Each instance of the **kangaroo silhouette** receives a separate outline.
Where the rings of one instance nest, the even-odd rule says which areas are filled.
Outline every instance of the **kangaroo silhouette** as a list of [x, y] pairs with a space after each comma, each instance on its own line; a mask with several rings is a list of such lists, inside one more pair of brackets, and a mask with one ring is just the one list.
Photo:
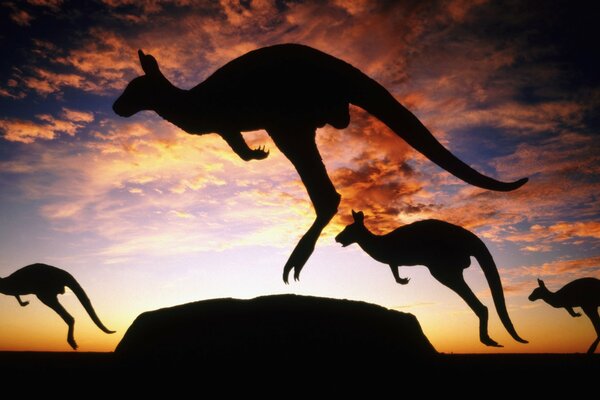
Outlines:
[[582, 315], [573, 310], [574, 307], [580, 307], [593, 324], [597, 337], [586, 352], [593, 355], [600, 341], [600, 317], [598, 313], [598, 308], [600, 305], [600, 280], [593, 278], [581, 278], [568, 283], [556, 292], [552, 292], [548, 290], [543, 281], [538, 279], [538, 287], [534, 289], [529, 297], [529, 301], [535, 301], [541, 299], [550, 305], [556, 308], [565, 308], [571, 317], [579, 317]]
[[463, 270], [470, 266], [470, 257], [474, 256], [481, 267], [488, 282], [499, 317], [509, 334], [518, 342], [529, 343], [517, 334], [507, 312], [500, 277], [492, 256], [483, 242], [473, 233], [461, 227], [443, 221], [432, 219], [420, 221], [400, 227], [384, 235], [373, 234], [364, 226], [364, 213], [351, 211], [355, 222], [345, 227], [334, 239], [345, 247], [351, 244], [356, 243], [375, 260], [389, 265], [396, 282], [403, 285], [408, 283], [409, 279], [399, 277], [398, 266], [425, 265], [435, 279], [458, 294], [469, 306], [479, 318], [479, 329], [480, 341], [487, 346], [502, 347], [488, 336], [488, 310], [475, 295], [464, 280]]
[[65, 292], [65, 286], [70, 288], [75, 294], [95, 324], [104, 332], [110, 334], [115, 333], [104, 326], [96, 314], [94, 309], [88, 297], [82, 288], [72, 275], [61, 269], [45, 264], [37, 263], [21, 268], [5, 278], [0, 278], [0, 292], [6, 295], [15, 296], [21, 306], [27, 306], [30, 302], [21, 300], [20, 295], [35, 294], [41, 302], [55, 311], [65, 322], [68, 326], [67, 342], [75, 351], [78, 347], [73, 334], [75, 320], [64, 308], [59, 302], [57, 296]]
[[128, 117], [142, 110], [151, 110], [190, 134], [217, 133], [225, 140], [236, 154], [246, 161], [265, 159], [269, 153], [263, 146], [252, 150], [243, 139], [241, 132], [265, 129], [275, 144], [294, 166], [305, 186], [316, 213], [316, 219], [295, 247], [284, 267], [283, 278], [287, 284], [289, 272], [293, 269], [295, 281], [299, 279], [300, 271], [310, 256], [323, 229], [337, 212], [341, 197], [332, 184], [315, 143], [316, 129], [328, 124], [338, 129], [346, 128], [350, 123], [349, 104], [359, 106], [386, 124], [390, 129], [433, 162], [457, 177], [473, 185], [496, 191], [508, 191], [516, 189], [527, 182], [527, 178], [508, 183], [498, 181], [477, 172], [448, 151], [411, 112], [404, 107], [381, 85], [348, 63], [315, 49], [300, 44], [281, 44], [252, 51], [229, 62], [191, 90], [185, 90], [175, 87], [162, 74], [155, 58], [138, 50], [140, 62], [145, 75], [133, 79], [113, 105], [113, 109], [119, 116]]

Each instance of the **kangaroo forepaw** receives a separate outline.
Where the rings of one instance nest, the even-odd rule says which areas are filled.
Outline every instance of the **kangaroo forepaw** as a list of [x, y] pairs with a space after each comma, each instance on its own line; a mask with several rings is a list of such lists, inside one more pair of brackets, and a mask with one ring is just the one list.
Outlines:
[[29, 301], [25, 301], [19, 304], [23, 307], [24, 307], [28, 305], [29, 305]]
[[400, 278], [396, 280], [396, 282], [402, 285], [405, 285], [409, 283], [410, 279], [411, 278]]
[[251, 159], [257, 160], [261, 160], [266, 158], [269, 154], [269, 150], [265, 150], [265, 146], [260, 146], [259, 148], [253, 149], [251, 155]]
[[577, 312], [573, 314], [573, 317], [581, 317], [582, 314]]

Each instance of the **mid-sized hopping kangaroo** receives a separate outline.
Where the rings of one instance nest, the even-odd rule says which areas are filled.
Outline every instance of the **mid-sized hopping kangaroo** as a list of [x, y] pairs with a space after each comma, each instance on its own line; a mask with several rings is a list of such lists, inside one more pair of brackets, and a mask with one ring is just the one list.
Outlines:
[[528, 343], [517, 334], [507, 312], [500, 276], [492, 256], [483, 242], [473, 233], [461, 227], [442, 221], [433, 219], [425, 220], [402, 226], [384, 235], [373, 234], [364, 226], [364, 213], [351, 211], [355, 222], [346, 227], [335, 239], [345, 247], [351, 244], [356, 243], [375, 260], [389, 265], [396, 282], [403, 285], [408, 283], [409, 279], [399, 277], [398, 266], [408, 266], [423, 265], [427, 267], [434, 278], [458, 294], [469, 306], [479, 318], [479, 331], [480, 341], [487, 346], [502, 347], [488, 335], [488, 310], [478, 299], [464, 280], [463, 270], [470, 266], [472, 256], [476, 258], [483, 271], [489, 285], [496, 309], [501, 321], [508, 332], [517, 342]]
[[597, 334], [597, 337], [586, 352], [593, 355], [600, 341], [600, 317], [598, 313], [598, 308], [600, 305], [600, 280], [593, 278], [582, 278], [573, 281], [567, 284], [556, 292], [552, 292], [547, 288], [542, 280], [538, 279], [538, 287], [534, 289], [529, 297], [530, 302], [541, 299], [550, 305], [556, 308], [565, 308], [571, 317], [579, 317], [582, 315], [574, 311], [573, 307], [580, 307], [591, 321]]
[[71, 289], [83, 306], [93, 321], [100, 329], [106, 333], [111, 334], [115, 332], [105, 327], [98, 317], [88, 297], [82, 288], [72, 275], [61, 269], [45, 264], [37, 263], [21, 268], [5, 278], [0, 278], [0, 293], [11, 296], [15, 296], [20, 305], [24, 307], [28, 305], [29, 301], [23, 301], [19, 296], [32, 294], [36, 295], [41, 302], [55, 311], [65, 322], [68, 326], [67, 342], [75, 351], [78, 347], [74, 337], [74, 319], [64, 308], [59, 302], [57, 296], [65, 293], [65, 287]]
[[250, 149], [240, 132], [264, 129], [284, 155], [291, 161], [305, 186], [316, 213], [316, 219], [298, 243], [284, 266], [283, 279], [287, 284], [289, 272], [293, 269], [295, 281], [299, 279], [300, 271], [312, 253], [321, 232], [337, 212], [341, 197], [332, 184], [315, 143], [316, 129], [328, 124], [338, 129], [345, 129], [350, 123], [349, 104], [362, 108], [383, 122], [395, 133], [436, 164], [466, 182], [479, 187], [499, 191], [512, 191], [527, 182], [526, 178], [511, 183], [501, 182], [480, 174], [448, 151], [412, 113], [403, 106], [381, 85], [348, 63], [313, 48], [297, 44], [280, 44], [251, 51], [227, 63], [198, 85], [189, 90], [178, 89], [162, 75], [155, 57], [138, 51], [144, 75], [133, 79], [113, 105], [113, 110], [120, 116], [129, 117], [143, 110], [151, 110], [188, 133], [200, 135], [211, 133], [218, 133], [244, 161], [265, 159], [269, 153], [262, 147]]

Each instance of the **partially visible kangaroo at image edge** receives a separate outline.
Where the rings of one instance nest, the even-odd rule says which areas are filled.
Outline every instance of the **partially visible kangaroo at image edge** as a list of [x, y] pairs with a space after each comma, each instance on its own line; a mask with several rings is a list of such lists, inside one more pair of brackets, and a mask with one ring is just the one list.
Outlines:
[[294, 279], [298, 281], [301, 270], [312, 253], [321, 232], [337, 212], [341, 197], [330, 180], [315, 141], [316, 129], [328, 124], [338, 129], [345, 129], [350, 123], [349, 104], [356, 105], [376, 117], [410, 145], [440, 167], [467, 183], [490, 190], [507, 191], [515, 190], [527, 182], [527, 177], [511, 182], [502, 182], [481, 174], [456, 157], [438, 141], [416, 116], [398, 102], [388, 90], [355, 67], [337, 58], [308, 46], [297, 44], [280, 44], [251, 51], [225, 64], [202, 82], [189, 90], [177, 88], [163, 75], [154, 57], [139, 50], [138, 54], [144, 74], [132, 80], [113, 105], [114, 112], [120, 116], [129, 117], [143, 110], [151, 110], [188, 133], [200, 135], [211, 133], [218, 133], [239, 157], [246, 161], [265, 159], [269, 153], [262, 147], [251, 150], [240, 133], [265, 129], [277, 147], [294, 165], [307, 191], [316, 213], [316, 219], [297, 244], [284, 266], [283, 279], [287, 284], [289, 272], [294, 269]]
[[21, 300], [20, 295], [35, 294], [41, 302], [55, 311], [65, 322], [68, 326], [67, 342], [75, 351], [78, 347], [74, 337], [74, 319], [59, 302], [57, 296], [65, 293], [65, 287], [71, 289], [87, 312], [92, 320], [104, 333], [111, 334], [116, 332], [105, 327], [98, 317], [88, 297], [83, 289], [71, 274], [61, 269], [46, 264], [36, 263], [24, 267], [4, 278], [0, 278], [0, 293], [11, 296], [15, 296], [21, 306], [27, 306], [30, 302]]
[[550, 305], [555, 308], [565, 308], [568, 313], [573, 317], [579, 317], [582, 315], [573, 310], [574, 307], [580, 307], [592, 323], [598, 337], [592, 343], [587, 352], [589, 354], [593, 354], [600, 342], [600, 316], [597, 309], [600, 305], [600, 280], [593, 278], [581, 278], [568, 283], [560, 289], [555, 292], [551, 292], [546, 286], [543, 280], [538, 279], [538, 287], [533, 290], [529, 298], [531, 302], [541, 299]]
[[354, 222], [346, 227], [334, 239], [344, 247], [356, 243], [375, 260], [388, 264], [397, 283], [405, 285], [410, 279], [400, 277], [398, 271], [399, 266], [425, 265], [435, 279], [455, 292], [463, 299], [479, 318], [479, 329], [480, 341], [487, 346], [502, 347], [488, 335], [488, 310], [476, 296], [464, 280], [463, 271], [471, 265], [470, 256], [475, 257], [484, 273], [489, 286], [496, 309], [502, 323], [507, 331], [518, 343], [529, 343], [518, 335], [508, 314], [499, 273], [492, 256], [484, 243], [473, 233], [459, 226], [443, 221], [432, 219], [419, 221], [402, 226], [384, 235], [373, 234], [364, 226], [364, 213], [352, 211]]

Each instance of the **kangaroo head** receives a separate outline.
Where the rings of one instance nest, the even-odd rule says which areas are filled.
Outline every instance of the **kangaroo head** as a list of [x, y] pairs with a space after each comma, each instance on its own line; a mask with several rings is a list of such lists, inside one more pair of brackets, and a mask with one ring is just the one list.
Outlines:
[[335, 239], [337, 243], [341, 243], [344, 248], [349, 245], [357, 242], [360, 237], [361, 233], [365, 231], [366, 229], [364, 225], [364, 215], [362, 211], [356, 212], [352, 209], [352, 215], [355, 223], [346, 226], [343, 231], [338, 234]]
[[156, 59], [151, 55], [144, 54], [142, 50], [138, 50], [140, 63], [145, 74], [134, 79], [129, 83], [124, 91], [113, 104], [113, 109], [118, 116], [129, 117], [140, 111], [155, 109], [157, 101], [170, 85], [169, 81], [166, 79], [160, 70]]
[[531, 301], [535, 301], [536, 300], [545, 298], [548, 292], [548, 290], [545, 285], [543, 281], [539, 278], [538, 281], [539, 286], [533, 290], [529, 297], [527, 298]]

